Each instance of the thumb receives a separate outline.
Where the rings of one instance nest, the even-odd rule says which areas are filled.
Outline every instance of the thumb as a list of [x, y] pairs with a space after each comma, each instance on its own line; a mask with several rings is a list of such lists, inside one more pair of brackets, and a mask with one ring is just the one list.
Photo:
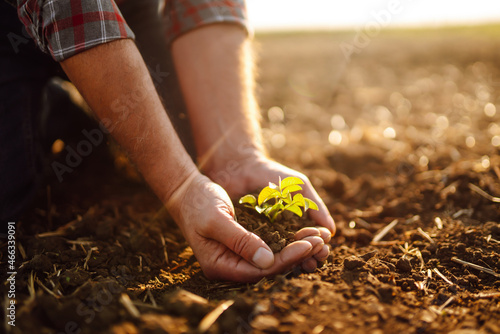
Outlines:
[[226, 214], [224, 219], [217, 219], [211, 227], [211, 232], [207, 237], [220, 242], [247, 261], [261, 269], [266, 269], [271, 267], [274, 263], [274, 254], [266, 243], [255, 234], [246, 230], [240, 225], [228, 214]]

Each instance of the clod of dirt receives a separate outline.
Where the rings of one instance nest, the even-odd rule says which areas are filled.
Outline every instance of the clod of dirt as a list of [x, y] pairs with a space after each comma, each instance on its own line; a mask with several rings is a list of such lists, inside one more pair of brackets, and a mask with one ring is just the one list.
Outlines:
[[280, 323], [278, 319], [271, 315], [258, 315], [251, 323], [251, 327], [257, 330], [266, 331], [275, 331], [277, 330]]
[[167, 315], [149, 314], [143, 314], [140, 319], [142, 324], [143, 331], [140, 331], [135, 328], [131, 331], [126, 328], [121, 328], [122, 332], [114, 332], [117, 334], [126, 334], [143, 332], [144, 333], [184, 333], [188, 332], [189, 328], [186, 319], [175, 318]]
[[51, 271], [52, 267], [52, 263], [50, 259], [46, 255], [42, 254], [39, 254], [34, 256], [32, 260], [28, 263], [27, 268], [28, 270], [32, 270], [36, 272], [47, 272]]
[[72, 287], [79, 287], [89, 279], [90, 275], [87, 271], [84, 270], [80, 267], [75, 267], [77, 268], [72, 268], [62, 272], [60, 276], [60, 280], [59, 281], [61, 285], [63, 288]]
[[344, 261], [344, 268], [348, 270], [354, 270], [358, 268], [363, 267], [366, 263], [364, 260], [356, 256], [348, 256]]
[[382, 286], [377, 289], [378, 295], [380, 297], [380, 301], [386, 303], [391, 303], [396, 293], [394, 287], [391, 286], [386, 284], [383, 284]]
[[174, 292], [164, 295], [161, 302], [166, 310], [174, 314], [186, 316], [191, 319], [200, 319], [209, 312], [211, 308], [207, 300], [186, 290], [181, 289]]
[[400, 271], [406, 273], [407, 273], [411, 272], [412, 268], [411, 264], [409, 260], [405, 258], [400, 258], [396, 263], [396, 268]]

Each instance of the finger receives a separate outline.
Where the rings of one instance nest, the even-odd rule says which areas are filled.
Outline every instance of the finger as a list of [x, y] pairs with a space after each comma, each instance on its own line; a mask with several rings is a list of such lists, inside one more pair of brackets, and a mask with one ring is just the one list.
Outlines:
[[314, 246], [312, 248], [310, 251], [309, 255], [312, 256], [316, 254], [320, 251], [321, 251], [324, 245], [324, 242], [322, 238], [318, 236], [312, 236], [301, 239], [310, 243]]
[[319, 261], [325, 261], [327, 258], [330, 252], [330, 249], [328, 245], [324, 245], [320, 251], [314, 255], [314, 258]]
[[331, 232], [327, 229], [323, 227], [305, 227], [307, 228], [303, 228], [297, 232], [294, 236], [295, 240], [300, 240], [310, 236], [319, 236], [323, 239], [324, 243], [328, 243], [331, 239]]
[[233, 252], [260, 269], [270, 268], [274, 262], [274, 256], [270, 248], [263, 240], [253, 233], [248, 231], [236, 222], [228, 215], [220, 215], [218, 219], [213, 220], [205, 236], [221, 243], [227, 247]]
[[308, 258], [302, 262], [301, 266], [303, 270], [310, 273], [314, 272], [317, 267], [317, 261], [313, 258]]
[[329, 230], [323, 227], [319, 227], [317, 228], [320, 233], [321, 237], [324, 241], [326, 243], [330, 242], [332, 234], [331, 233]]
[[314, 246], [307, 241], [296, 241], [283, 248], [281, 252], [274, 254], [274, 265], [270, 268], [263, 270], [256, 267], [232, 252], [224, 254], [224, 256], [219, 256], [219, 260], [210, 267], [205, 273], [210, 279], [221, 279], [242, 282], [255, 282], [266, 276], [270, 276], [282, 273], [309, 257], [310, 252]]
[[[310, 227], [305, 227], [307, 228], [303, 228], [297, 232], [296, 232], [294, 236], [295, 240], [300, 240], [310, 236], [323, 236], [318, 228]], [[329, 235], [330, 235], [329, 231], [328, 234]]]
[[312, 219], [320, 225], [330, 230], [332, 236], [336, 231], [335, 223], [322, 199], [321, 198], [311, 184], [309, 180], [306, 180], [304, 186], [303, 195], [313, 200], [318, 206], [318, 210], [309, 210], [310, 215]]

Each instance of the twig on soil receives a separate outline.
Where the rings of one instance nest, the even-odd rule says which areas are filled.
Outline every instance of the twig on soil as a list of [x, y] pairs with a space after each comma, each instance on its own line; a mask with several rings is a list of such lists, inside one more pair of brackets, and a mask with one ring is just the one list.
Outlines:
[[95, 241], [81, 240], [66, 240], [67, 243], [74, 245], [80, 245], [82, 246], [87, 245], [91, 245], [95, 243]]
[[418, 221], [419, 219], [420, 221], [420, 216], [418, 215], [414, 215], [414, 216], [406, 220], [404, 224], [407, 225], [412, 224]]
[[57, 268], [56, 264], [53, 264], [54, 271], [54, 275], [55, 273], [56, 277], [59, 277], [61, 272], [61, 270], [57, 270]]
[[391, 230], [398, 224], [399, 220], [397, 219], [395, 219], [389, 224], [380, 230], [374, 237], [371, 244], [380, 242], [386, 235], [390, 230]]
[[166, 246], [166, 244], [164, 236], [160, 234], [161, 242], [162, 243], [163, 251], [165, 259], [167, 265], [169, 265], [169, 260], [167, 251]]
[[30, 295], [30, 299], [34, 299], [35, 295], [34, 279], [34, 275], [32, 270], [28, 279], [28, 290]]
[[67, 230], [73, 226], [73, 225], [82, 220], [82, 217], [78, 215], [77, 218], [58, 228], [54, 231], [47, 232], [38, 234], [35, 236], [40, 238], [44, 237], [61, 236], [62, 236], [66, 234], [66, 230]]
[[88, 270], [89, 269], [88, 266], [88, 261], [89, 261], [93, 251], [97, 251], [99, 249], [96, 247], [91, 247], [88, 252], [83, 266], [84, 270]]
[[428, 294], [429, 280], [433, 279], [432, 278], [432, 271], [429, 269], [427, 269], [427, 275], [424, 279], [423, 281], [417, 281], [414, 283], [419, 290], [423, 291], [426, 295]]
[[472, 191], [474, 191], [485, 198], [491, 201], [496, 203], [500, 203], [500, 199], [499, 197], [495, 197], [489, 194], [477, 186], [471, 183], [469, 183], [468, 186]]
[[140, 255], [138, 256], [139, 260], [139, 267], [138, 271], [141, 272], [143, 271], [143, 263], [142, 256]]
[[359, 217], [355, 218], [356, 225], [357, 224], [366, 229], [370, 229], [371, 228], [371, 224], [370, 224], [365, 220]]
[[446, 277], [436, 268], [434, 268], [433, 271], [441, 278], [447, 283], [450, 285], [454, 285], [454, 283], [452, 282]]
[[176, 241], [171, 238], [164, 236], [164, 239], [171, 244], [173, 244], [175, 246], [180, 246], [180, 243]]
[[500, 180], [500, 169], [496, 164], [493, 168], [495, 173]]
[[438, 308], [438, 312], [441, 313], [444, 309], [445, 308], [455, 300], [455, 297], [451, 296], [447, 301]]
[[132, 302], [130, 298], [127, 294], [123, 293], [122, 293], [119, 300], [120, 302], [125, 308], [131, 316], [135, 318], [139, 318], [140, 317], [140, 313], [139, 311]]
[[440, 231], [443, 227], [443, 223], [440, 217], [435, 217], [434, 221], [436, 225], [436, 226]]
[[27, 258], [27, 256], [24, 248], [20, 242], [17, 242], [17, 246], [19, 251], [21, 255], [23, 260], [25, 261]]
[[35, 278], [36, 283], [44, 290], [51, 295], [57, 299], [62, 297], [56, 294], [45, 286], [38, 278]]
[[484, 272], [500, 278], [500, 274], [492, 270], [479, 265], [462, 260], [455, 257], [454, 257], [450, 259], [455, 262]]
[[379, 205], [380, 206], [376, 206], [370, 210], [366, 210], [364, 211], [357, 209], [355, 209], [354, 214], [357, 217], [361, 217], [365, 218], [377, 216], [379, 214], [383, 211], [383, 206]]
[[255, 232], [256, 232], [261, 229], [265, 227], [266, 225], [267, 227], [267, 223], [264, 223], [262, 224], [257, 228], [254, 230], [252, 231]]
[[453, 214], [452, 217], [454, 219], [456, 219], [463, 215], [467, 215], [470, 218], [472, 215], [474, 211], [475, 210], [471, 208], [469, 209], [462, 209]]
[[230, 306], [234, 304], [234, 300], [229, 300], [224, 302], [218, 306], [204, 317], [200, 322], [198, 328], [200, 332], [205, 332], [209, 330], [211, 326], [215, 323], [222, 313], [227, 310]]
[[150, 289], [148, 288], [146, 292], [147, 295], [151, 302], [154, 307], [157, 307], [157, 304], [152, 294]]
[[403, 241], [398, 240], [395, 240], [391, 241], [385, 241], [371, 242], [371, 245], [375, 246], [379, 246], [383, 247], [388, 246], [400, 245], [403, 244]]
[[133, 301], [132, 303], [134, 306], [147, 308], [152, 309], [158, 310], [159, 308], [160, 307], [144, 303], [143, 302]]
[[491, 234], [489, 235], [485, 238], [488, 244], [490, 242], [499, 243], [500, 245], [500, 241], [492, 238], [492, 235]]
[[436, 243], [435, 242], [426, 232], [421, 229], [423, 228], [418, 227], [417, 230], [417, 232], [432, 244]]
[[455, 181], [453, 182], [440, 191], [440, 196], [442, 199], [446, 199], [447, 198], [449, 194], [454, 194], [456, 191], [458, 184], [459, 186], [459, 181]]
[[482, 293], [474, 294], [473, 296], [474, 298], [479, 299], [493, 298], [500, 297], [500, 292], [480, 292]]

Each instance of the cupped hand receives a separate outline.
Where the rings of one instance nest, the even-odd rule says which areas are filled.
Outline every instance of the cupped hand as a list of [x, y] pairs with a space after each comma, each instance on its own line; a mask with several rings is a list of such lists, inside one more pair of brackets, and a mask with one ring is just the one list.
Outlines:
[[[328, 243], [336, 231], [335, 223], [326, 206], [312, 185], [309, 179], [303, 174], [297, 171], [287, 167], [262, 155], [257, 154], [257, 158], [255, 155], [250, 155], [250, 158], [227, 160], [218, 164], [213, 164], [214, 168], [205, 172], [216, 182], [223, 186], [232, 199], [236, 199], [248, 193], [267, 186], [269, 182], [278, 183], [279, 178], [283, 179], [289, 176], [298, 177], [304, 181], [302, 194], [317, 203], [319, 211], [309, 210], [310, 217], [320, 226], [314, 232], [310, 229], [308, 233], [314, 233], [322, 238], [325, 244], [321, 250], [313, 257], [307, 258], [302, 264], [303, 269], [310, 271], [316, 270], [317, 265], [317, 261], [324, 261], [327, 257], [329, 253], [329, 248]], [[300, 240], [305, 232], [298, 232], [296, 235], [297, 240]]]
[[304, 174], [283, 165], [265, 157], [261, 157], [243, 160], [231, 160], [213, 170], [207, 171], [207, 175], [226, 190], [230, 197], [235, 199], [250, 192], [267, 186], [269, 182], [278, 183], [279, 178], [283, 179], [289, 176], [298, 177], [304, 181], [302, 193], [304, 196], [311, 199], [318, 204], [319, 211], [312, 210], [308, 211], [312, 219], [319, 225], [326, 228], [334, 235], [336, 230], [335, 223], [323, 201], [314, 188], [308, 178]]
[[217, 279], [247, 282], [257, 281], [263, 277], [281, 273], [302, 262], [306, 269], [310, 269], [311, 263], [306, 262], [314, 256], [319, 259], [325, 257], [325, 239], [329, 240], [330, 234], [315, 228], [307, 228], [297, 232], [296, 241], [288, 245], [279, 253], [273, 254], [267, 244], [254, 234], [246, 230], [235, 221], [232, 203], [229, 197], [222, 187], [214, 183], [196, 171], [176, 190], [167, 203], [167, 208], [176, 221], [192, 249], [206, 276], [211, 279]]

